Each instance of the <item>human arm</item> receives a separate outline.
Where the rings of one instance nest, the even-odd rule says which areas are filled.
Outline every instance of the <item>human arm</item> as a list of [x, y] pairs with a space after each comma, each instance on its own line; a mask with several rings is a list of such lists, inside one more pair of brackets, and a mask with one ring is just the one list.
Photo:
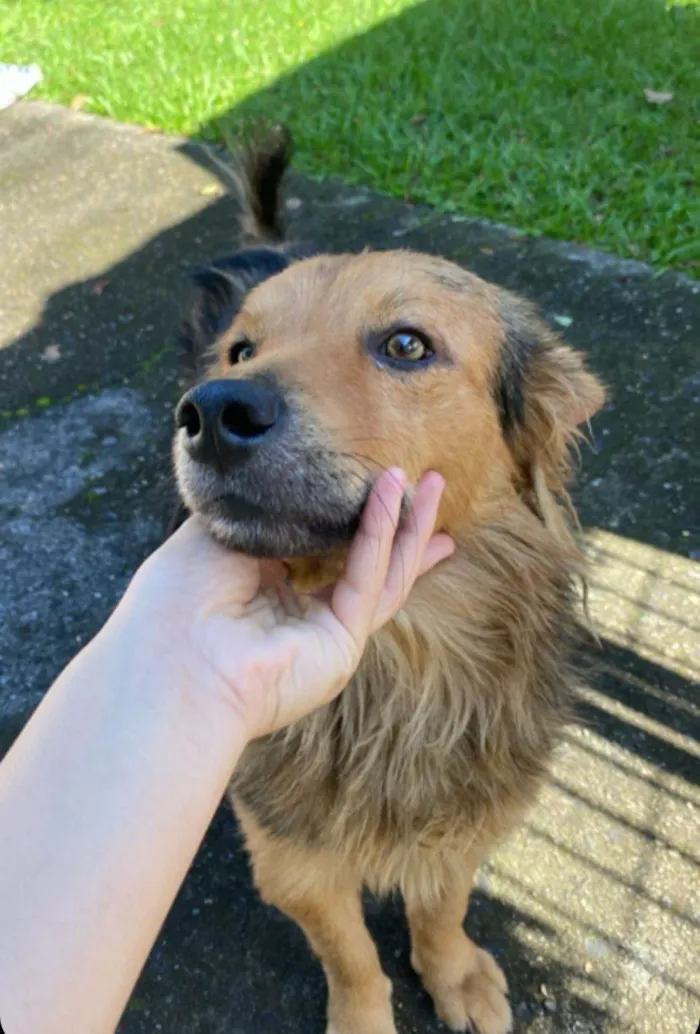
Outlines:
[[352, 676], [369, 634], [399, 609], [418, 573], [451, 552], [447, 536], [431, 536], [443, 482], [431, 475], [417, 487], [410, 525], [393, 540], [404, 484], [397, 471], [381, 478], [368, 503], [344, 576], [329, 602], [290, 596], [271, 567], [222, 549], [210, 540], [196, 520], [191, 520], [143, 565], [106, 626], [63, 672], [0, 767], [0, 1018], [8, 1034], [106, 1034], [114, 1029], [150, 949], [225, 790], [237, 760], [249, 740], [291, 722], [335, 696]]

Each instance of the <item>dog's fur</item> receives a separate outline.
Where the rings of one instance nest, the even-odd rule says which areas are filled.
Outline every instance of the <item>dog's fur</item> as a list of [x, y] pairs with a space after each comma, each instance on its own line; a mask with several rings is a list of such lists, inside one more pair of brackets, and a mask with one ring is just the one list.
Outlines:
[[[239, 178], [246, 200], [244, 225], [249, 246], [197, 275], [197, 294], [183, 329], [195, 379], [252, 377], [277, 385], [290, 406], [287, 430], [246, 473], [221, 471], [223, 489], [270, 508], [269, 522], [210, 514], [211, 478], [188, 460], [176, 435], [175, 462], [184, 503], [207, 517], [213, 534], [235, 547], [287, 559], [294, 584], [304, 592], [335, 580], [373, 476], [388, 465], [402, 466], [414, 481], [431, 468], [447, 479], [438, 525], [456, 539], [456, 553], [418, 582], [400, 614], [371, 639], [354, 680], [336, 701], [288, 729], [248, 746], [231, 787], [231, 798], [243, 828], [260, 894], [299, 922], [322, 962], [329, 984], [329, 1030], [336, 1034], [394, 1034], [389, 988], [362, 919], [357, 890], [364, 884], [382, 895], [398, 887], [404, 895], [412, 939], [412, 959], [441, 1017], [453, 1030], [500, 1034], [511, 1028], [504, 976], [491, 957], [468, 940], [462, 926], [474, 873], [495, 842], [517, 823], [538, 792], [572, 699], [576, 676], [571, 661], [580, 555], [572, 535], [566, 489], [580, 428], [603, 402], [603, 390], [579, 356], [546, 327], [528, 303], [443, 259], [405, 251], [316, 256], [284, 243], [277, 192], [290, 149], [283, 133], [242, 159]], [[392, 326], [420, 327], [435, 343], [436, 359], [420, 369], [395, 369], [373, 345]], [[253, 360], [231, 367], [228, 349], [243, 337], [258, 345]]]

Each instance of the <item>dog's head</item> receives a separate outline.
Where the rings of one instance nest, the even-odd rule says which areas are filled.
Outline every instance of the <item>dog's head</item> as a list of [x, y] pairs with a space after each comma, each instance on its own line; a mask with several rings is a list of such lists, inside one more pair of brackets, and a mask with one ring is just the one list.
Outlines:
[[414, 480], [433, 468], [447, 479], [439, 524], [452, 532], [500, 500], [533, 492], [538, 472], [554, 493], [564, 487], [568, 453], [578, 428], [602, 402], [602, 390], [575, 352], [558, 341], [525, 304], [444, 260], [408, 252], [378, 252], [349, 256], [319, 256], [287, 265], [283, 256], [265, 263], [252, 256], [257, 270], [271, 273], [249, 289], [231, 270], [211, 275], [201, 288], [215, 318], [207, 322], [214, 345], [197, 385], [178, 404], [175, 461], [180, 491], [189, 509], [203, 515], [216, 538], [252, 554], [292, 559], [335, 554], [350, 542], [373, 480], [381, 469], [398, 464]]
[[603, 402], [603, 391], [578, 354], [558, 340], [525, 302], [444, 260], [406, 250], [303, 258], [280, 247], [256, 247], [239, 253], [200, 275], [196, 303], [186, 323], [186, 337], [197, 367], [196, 384], [177, 405], [174, 457], [180, 492], [187, 507], [202, 516], [217, 539], [253, 555], [286, 558], [306, 586], [332, 580], [353, 534], [374, 479], [387, 466], [401, 466], [414, 482], [429, 468], [443, 473], [446, 483], [438, 524], [453, 534], [501, 505], [527, 505], [545, 518], [543, 494], [562, 493], [569, 471], [569, 453], [581, 426]]

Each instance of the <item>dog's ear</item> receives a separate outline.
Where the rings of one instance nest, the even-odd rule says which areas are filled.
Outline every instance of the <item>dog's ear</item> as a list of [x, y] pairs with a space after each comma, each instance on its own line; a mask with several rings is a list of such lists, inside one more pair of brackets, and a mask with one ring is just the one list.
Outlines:
[[192, 273], [195, 289], [194, 296], [181, 324], [181, 338], [189, 371], [194, 377], [203, 373], [209, 350], [218, 337], [235, 318], [247, 293], [265, 280], [283, 271], [300, 255], [292, 251], [288, 252], [272, 248], [258, 247], [243, 250]]
[[566, 499], [566, 486], [570, 479], [579, 440], [585, 436], [585, 426], [605, 402], [605, 390], [599, 380], [586, 369], [583, 357], [559, 338], [539, 317], [532, 306], [518, 298], [503, 292], [499, 304], [503, 330], [502, 346], [494, 387], [495, 398], [499, 409], [503, 432], [515, 460], [523, 492], [544, 518], [552, 496]]

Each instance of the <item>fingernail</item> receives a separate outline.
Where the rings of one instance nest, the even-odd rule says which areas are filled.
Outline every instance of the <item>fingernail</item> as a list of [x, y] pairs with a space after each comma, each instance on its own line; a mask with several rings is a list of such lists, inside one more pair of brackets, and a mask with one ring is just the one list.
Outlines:
[[437, 483], [435, 490], [437, 494], [437, 502], [441, 501], [446, 485], [446, 481], [444, 477], [439, 473], [435, 471], [431, 471], [432, 476], [436, 479]]
[[401, 490], [402, 494], [405, 492], [408, 481], [406, 473], [404, 472], [402, 468], [397, 467], [395, 468], [389, 468], [386, 472], [386, 477], [391, 480], [394, 485]]

